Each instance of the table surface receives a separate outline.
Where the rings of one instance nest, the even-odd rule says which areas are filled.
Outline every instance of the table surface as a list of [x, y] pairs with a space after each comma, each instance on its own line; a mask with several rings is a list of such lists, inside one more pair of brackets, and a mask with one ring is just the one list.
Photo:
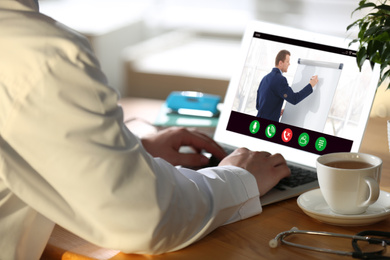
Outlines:
[[[287, 200], [264, 207], [261, 214], [239, 222], [220, 227], [200, 241], [186, 248], [179, 251], [156, 256], [144, 255], [131, 255], [103, 249], [95, 249], [95, 254], [90, 254], [90, 258], [84, 258], [74, 253], [72, 248], [62, 248], [56, 240], [50, 240], [42, 259], [87, 259], [100, 258], [117, 260], [168, 259], [197, 259], [287, 259], [340, 259], [341, 257], [336, 255], [305, 250], [283, 245], [276, 248], [270, 248], [268, 244], [278, 233], [289, 230], [294, 227], [304, 230], [325, 231], [352, 235], [364, 230], [373, 230], [390, 231], [390, 217], [377, 223], [366, 226], [339, 226], [322, 223], [308, 216], [298, 207], [296, 198]], [[369, 120], [360, 151], [378, 156], [383, 160], [382, 176], [380, 186], [383, 191], [390, 192], [390, 157], [387, 136], [386, 120], [390, 119], [374, 117]], [[130, 114], [137, 115], [142, 111], [142, 117], [152, 123], [163, 101], [158, 100], [126, 99], [121, 102], [126, 116]], [[293, 240], [315, 246], [349, 251], [352, 250], [350, 240], [342, 239], [335, 239], [307, 236], [297, 237]], [[149, 113], [141, 108], [147, 106]]]

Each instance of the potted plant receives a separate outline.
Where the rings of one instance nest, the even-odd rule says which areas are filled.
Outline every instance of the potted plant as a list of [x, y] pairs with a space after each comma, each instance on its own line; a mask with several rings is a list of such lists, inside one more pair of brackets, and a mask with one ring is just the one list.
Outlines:
[[[386, 78], [390, 78], [390, 70], [388, 65], [390, 65], [390, 7], [387, 3], [387, 0], [377, 0], [375, 3], [368, 0], [361, 0], [358, 7], [352, 12], [352, 16], [357, 11], [370, 9], [366, 15], [352, 23], [347, 27], [347, 31], [354, 27], [358, 26], [358, 32], [357, 39], [355, 39], [349, 44], [359, 43], [356, 58], [359, 69], [360, 69], [367, 58], [370, 62], [372, 68], [376, 62], [381, 65], [380, 70], [380, 78], [378, 83], [378, 87], [383, 83]], [[388, 120], [387, 125], [389, 148], [390, 150], [390, 120]], [[388, 91], [390, 88], [390, 80], [387, 86]]]
[[[381, 65], [380, 70], [381, 74], [379, 79], [378, 86], [382, 84], [384, 80], [390, 76], [390, 70], [388, 65], [390, 65], [390, 6], [386, 4], [388, 0], [379, 0], [374, 3], [367, 0], [361, 0], [358, 7], [353, 11], [352, 15], [357, 11], [370, 9], [368, 13], [348, 26], [346, 31], [350, 31], [354, 27], [358, 26], [358, 32], [357, 39], [354, 39], [350, 44], [358, 43], [357, 57], [356, 58], [359, 69], [360, 69], [367, 58], [370, 62], [373, 68], [375, 62]], [[390, 83], [388, 83], [387, 89], [390, 89]]]

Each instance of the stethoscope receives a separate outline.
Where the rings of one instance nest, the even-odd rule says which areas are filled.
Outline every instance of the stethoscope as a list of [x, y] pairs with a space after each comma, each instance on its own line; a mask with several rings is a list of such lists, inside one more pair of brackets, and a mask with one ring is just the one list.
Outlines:
[[[350, 256], [354, 258], [361, 259], [390, 259], [390, 257], [385, 256], [381, 255], [386, 251], [386, 246], [390, 244], [390, 232], [376, 231], [364, 231], [360, 232], [355, 235], [348, 235], [328, 232], [318, 231], [314, 231], [300, 230], [294, 227], [291, 230], [279, 233], [275, 238], [269, 241], [269, 246], [272, 248], [276, 248], [280, 243], [300, 248], [324, 253], [328, 253], [346, 256]], [[323, 248], [308, 246], [291, 242], [285, 240], [286, 237], [297, 234], [314, 235], [327, 236], [343, 238], [351, 239], [354, 251], [342, 251]], [[357, 241], [364, 241], [370, 244], [376, 244], [382, 246], [381, 250], [369, 252], [363, 252], [359, 246]]]

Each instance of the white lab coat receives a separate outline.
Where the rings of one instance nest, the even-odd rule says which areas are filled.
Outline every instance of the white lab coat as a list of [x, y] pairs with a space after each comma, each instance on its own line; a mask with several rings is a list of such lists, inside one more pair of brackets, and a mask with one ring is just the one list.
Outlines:
[[151, 157], [143, 148], [140, 142], [124, 125], [122, 109], [117, 105], [118, 97], [117, 92], [110, 88], [86, 39], [63, 25], [39, 13], [32, 0], [1, 0], [0, 5], [0, 241], [0, 259], [38, 259], [43, 251], [55, 223], [96, 245], [131, 253], [157, 254], [180, 249], [203, 237], [219, 226], [258, 214], [261, 210], [258, 191], [254, 177], [245, 170], [235, 167], [210, 168], [197, 171], [174, 167], [162, 159]]

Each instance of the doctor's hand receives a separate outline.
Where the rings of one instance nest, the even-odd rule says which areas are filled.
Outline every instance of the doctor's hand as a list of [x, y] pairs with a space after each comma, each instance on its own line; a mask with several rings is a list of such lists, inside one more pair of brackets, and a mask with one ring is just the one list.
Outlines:
[[313, 88], [315, 87], [315, 86], [318, 82], [318, 75], [314, 75], [316, 76], [312, 76], [309, 83], [310, 83]]
[[253, 174], [257, 182], [258, 187], [260, 195], [261, 196], [267, 193], [271, 189], [282, 179], [291, 175], [290, 171], [284, 158], [281, 154], [276, 154], [272, 155], [267, 152], [254, 152], [249, 150], [245, 148], [239, 148], [220, 162], [219, 166], [227, 165], [231, 165], [243, 168]]
[[[154, 135], [145, 137], [141, 139], [144, 148], [154, 157], [159, 157], [164, 159], [174, 165], [182, 165], [182, 166], [195, 168], [207, 165], [210, 160], [201, 152], [206, 152], [211, 153], [215, 157], [221, 160], [226, 156], [226, 152], [210, 137], [196, 130], [179, 127], [172, 127], [161, 131]], [[183, 145], [192, 148], [193, 152], [191, 153], [180, 153], [179, 150]]]

